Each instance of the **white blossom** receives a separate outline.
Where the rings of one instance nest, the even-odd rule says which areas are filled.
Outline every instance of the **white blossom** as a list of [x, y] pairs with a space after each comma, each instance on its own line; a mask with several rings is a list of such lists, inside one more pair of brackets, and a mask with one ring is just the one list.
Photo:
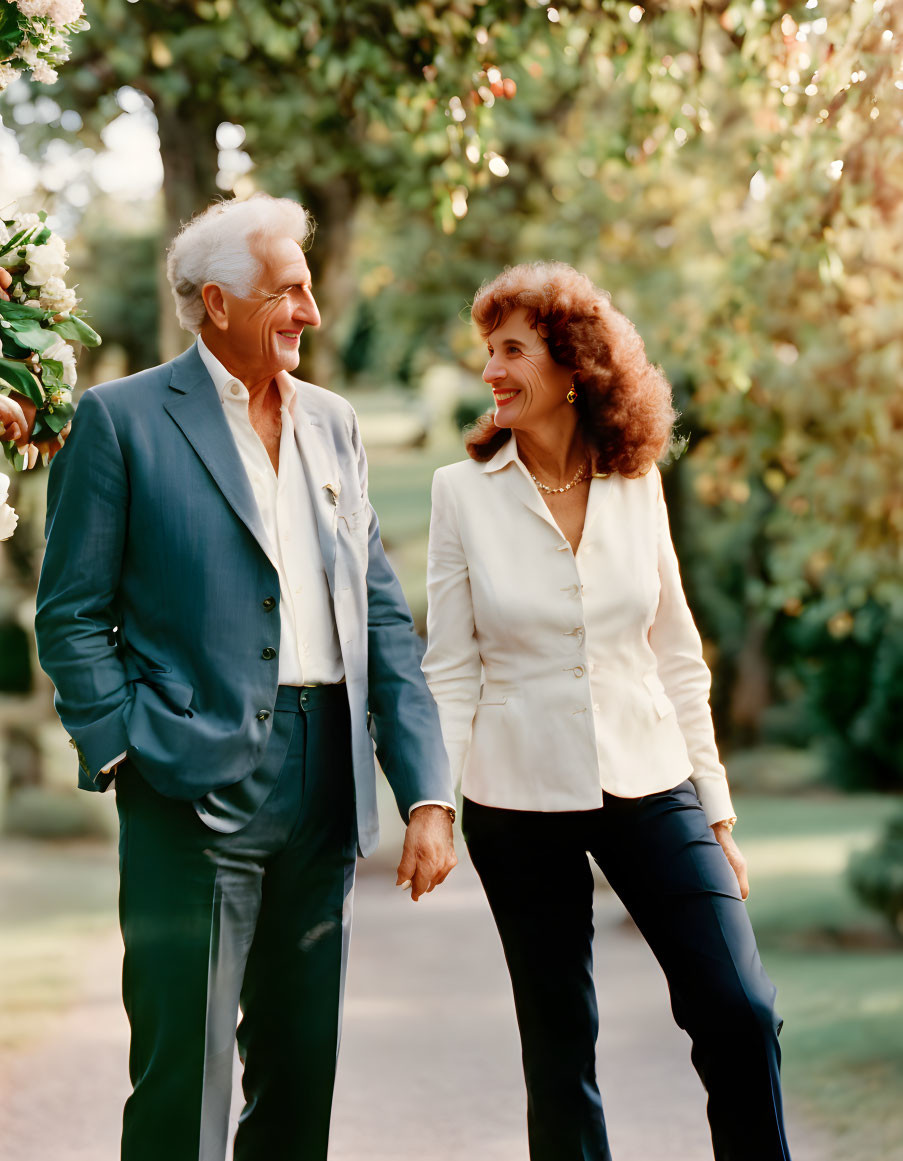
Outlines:
[[9, 478], [4, 474], [0, 472], [0, 541], [9, 539], [15, 530], [18, 522], [18, 517], [13, 508], [6, 503], [9, 490]]
[[13, 220], [13, 232], [18, 233], [21, 229], [31, 228], [42, 225], [41, 220], [37, 213], [17, 213]]
[[39, 61], [32, 69], [32, 77], [37, 82], [47, 84], [53, 84], [58, 78], [58, 72], [43, 61]]
[[32, 18], [47, 15], [52, 5], [52, 0], [17, 0], [17, 5], [21, 13], [28, 18]]
[[26, 259], [29, 264], [24, 280], [33, 286], [41, 286], [50, 278], [62, 279], [68, 270], [66, 262], [67, 253], [64, 240], [58, 235], [52, 233], [47, 242], [39, 246], [29, 244], [26, 248]]
[[83, 0], [51, 0], [49, 7], [49, 16], [54, 25], [63, 26], [72, 24], [84, 15], [84, 7]]
[[[77, 380], [76, 359], [74, 350], [70, 344], [59, 338], [54, 344], [46, 349], [42, 355], [43, 359], [54, 359], [63, 363], [63, 382], [70, 388], [75, 387]], [[60, 400], [54, 395], [51, 401], [55, 404], [62, 402], [70, 402], [72, 393], [57, 392], [61, 396]], [[65, 393], [66, 398], [61, 398]]]
[[78, 299], [74, 290], [68, 288], [60, 277], [50, 277], [43, 283], [39, 300], [40, 306], [46, 310], [51, 310], [57, 313], [68, 313], [77, 307]]
[[39, 65], [40, 61], [38, 54], [38, 45], [29, 40], [24, 40], [17, 50], [15, 55], [21, 59], [33, 70]]
[[21, 75], [21, 70], [17, 69], [5, 62], [0, 62], [0, 92]]

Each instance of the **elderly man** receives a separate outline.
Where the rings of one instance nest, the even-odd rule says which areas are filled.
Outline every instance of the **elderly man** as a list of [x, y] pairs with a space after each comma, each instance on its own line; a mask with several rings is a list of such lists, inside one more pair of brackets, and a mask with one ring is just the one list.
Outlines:
[[292, 378], [302, 330], [320, 322], [303, 249], [311, 228], [305, 211], [293, 202], [261, 196], [211, 207], [184, 227], [170, 248], [168, 270], [181, 324], [199, 336], [195, 345], [170, 363], [88, 391], [80, 402], [70, 438], [51, 466], [47, 541], [36, 623], [41, 662], [57, 687], [56, 707], [79, 755], [81, 786], [102, 791], [114, 778], [120, 819], [120, 913], [125, 949], [123, 993], [132, 1031], [130, 1069], [134, 1089], [124, 1109], [123, 1156], [128, 1161], [220, 1161], [225, 1156], [237, 1015], [245, 1101], [233, 1154], [242, 1161], [326, 1158], [355, 859], [375, 849], [377, 826], [373, 738], [407, 828], [397, 881], [411, 880], [414, 900], [441, 882], [454, 865], [452, 791], [435, 708], [420, 674], [417, 639], [397, 581], [386, 561], [367, 491], [366, 462], [353, 409], [337, 395]]

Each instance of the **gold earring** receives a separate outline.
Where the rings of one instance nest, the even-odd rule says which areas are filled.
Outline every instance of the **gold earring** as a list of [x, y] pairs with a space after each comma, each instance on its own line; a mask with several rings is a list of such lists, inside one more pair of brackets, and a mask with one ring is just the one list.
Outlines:
[[573, 405], [576, 401], [578, 397], [578, 393], [573, 385], [568, 392], [566, 398], [569, 403]]

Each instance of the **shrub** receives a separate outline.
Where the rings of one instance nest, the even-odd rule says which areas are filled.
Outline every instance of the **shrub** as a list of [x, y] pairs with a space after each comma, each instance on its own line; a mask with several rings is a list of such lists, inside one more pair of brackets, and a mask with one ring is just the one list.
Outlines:
[[853, 889], [868, 906], [883, 913], [895, 930], [903, 936], [903, 813], [889, 822], [884, 835], [874, 847], [869, 850], [855, 854], [851, 859], [848, 873]]

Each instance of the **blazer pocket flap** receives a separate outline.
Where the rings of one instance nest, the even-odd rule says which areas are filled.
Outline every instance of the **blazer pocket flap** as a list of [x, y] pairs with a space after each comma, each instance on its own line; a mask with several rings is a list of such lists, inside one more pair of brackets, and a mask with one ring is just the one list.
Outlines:
[[660, 718], [676, 712], [673, 704], [666, 694], [663, 684], [657, 674], [647, 674], [644, 678], [644, 683], [651, 694], [654, 706]]
[[146, 675], [139, 680], [151, 688], [173, 709], [178, 712], [183, 713], [189, 709], [194, 693], [192, 686], [167, 674], [156, 674]]
[[488, 694], [480, 698], [477, 706], [502, 706], [506, 704], [508, 700], [507, 696], [495, 694]]

